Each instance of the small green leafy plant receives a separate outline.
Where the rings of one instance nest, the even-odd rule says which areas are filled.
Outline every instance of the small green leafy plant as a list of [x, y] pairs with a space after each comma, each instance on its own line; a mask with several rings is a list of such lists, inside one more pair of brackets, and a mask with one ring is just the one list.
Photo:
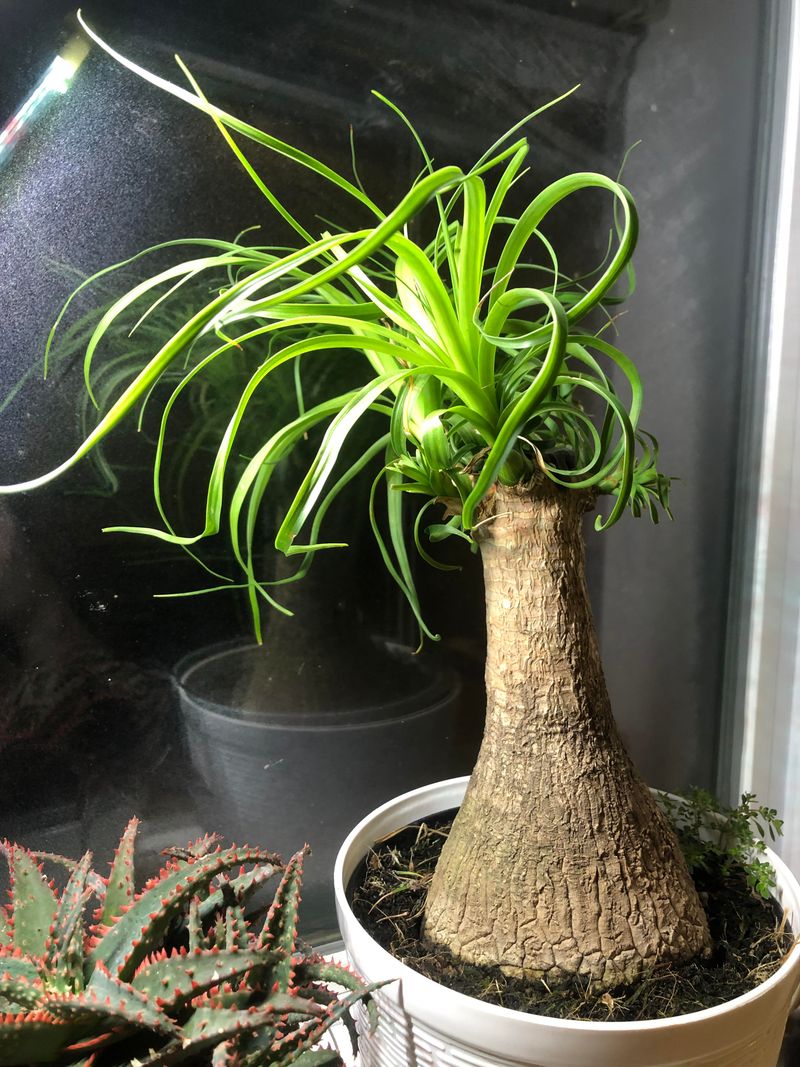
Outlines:
[[690, 871], [717, 871], [725, 878], [738, 869], [743, 871], [750, 889], [765, 899], [769, 899], [775, 884], [775, 873], [770, 863], [764, 858], [767, 836], [772, 841], [781, 836], [783, 823], [774, 809], [756, 803], [756, 795], [748, 793], [742, 795], [740, 803], [734, 807], [723, 805], [709, 792], [700, 788], [694, 788], [677, 798], [664, 793], [659, 793], [659, 800], [676, 832]]
[[[51, 1063], [104, 1067], [134, 1063], [149, 1067], [189, 1061], [227, 1067], [268, 1065], [310, 1067], [343, 1062], [334, 1050], [314, 1048], [333, 1023], [342, 1019], [356, 1044], [357, 1036], [349, 1009], [359, 1001], [369, 1001], [370, 988], [348, 969], [302, 950], [297, 930], [304, 848], [283, 867], [278, 856], [250, 847], [221, 848], [215, 835], [205, 836], [184, 849], [168, 850], [164, 868], [137, 893], [134, 887], [134, 844], [139, 821], [130, 820], [105, 879], [92, 869], [90, 852], [77, 862], [3, 842], [11, 880], [10, 905], [0, 909], [0, 1065]], [[282, 870], [280, 885], [262, 922], [245, 913], [246, 904], [261, 885]], [[45, 861], [69, 872], [60, 894], [44, 874]], [[84, 916], [92, 900], [97, 904], [91, 923]]]

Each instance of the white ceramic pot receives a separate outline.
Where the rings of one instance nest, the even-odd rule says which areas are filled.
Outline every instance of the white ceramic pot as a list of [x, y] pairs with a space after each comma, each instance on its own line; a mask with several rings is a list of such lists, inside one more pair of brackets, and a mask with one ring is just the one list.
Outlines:
[[[414, 790], [379, 807], [359, 823], [342, 845], [334, 869], [336, 903], [341, 932], [353, 966], [369, 980], [398, 979], [377, 992], [381, 1023], [375, 1033], [362, 1041], [362, 1067], [637, 1067], [776, 1067], [786, 1020], [800, 992], [800, 945], [795, 945], [778, 971], [759, 987], [723, 1005], [669, 1019], [629, 1023], [599, 1023], [554, 1019], [521, 1013], [476, 1000], [438, 985], [395, 960], [368, 935], [350, 910], [345, 893], [348, 882], [372, 844], [411, 822], [460, 806], [468, 780], [465, 776]], [[776, 896], [796, 926], [800, 917], [800, 885], [777, 856], [768, 853], [777, 875]]]

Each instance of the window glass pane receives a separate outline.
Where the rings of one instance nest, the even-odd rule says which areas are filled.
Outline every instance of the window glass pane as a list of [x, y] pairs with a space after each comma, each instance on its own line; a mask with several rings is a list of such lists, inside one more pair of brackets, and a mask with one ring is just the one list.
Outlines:
[[[623, 175], [639, 202], [642, 224], [635, 295], [614, 328], [646, 381], [644, 425], [661, 439], [663, 468], [675, 476], [675, 525], [625, 521], [607, 534], [588, 533], [590, 582], [611, 689], [624, 733], [647, 779], [660, 786], [714, 783], [742, 351], [764, 9], [745, 0], [532, 3], [468, 0], [397, 4], [345, 0], [224, 5], [96, 0], [87, 15], [117, 49], [179, 82], [171, 54], [178, 50], [214, 102], [349, 174], [352, 126], [359, 179], [378, 204], [393, 206], [422, 167], [419, 151], [398, 118], [368, 90], [375, 87], [407, 112], [437, 162], [468, 166], [520, 116], [580, 83], [580, 90], [530, 124], [531, 170], [515, 191], [517, 205], [551, 180], [576, 169], [616, 175], [634, 144]], [[351, 547], [322, 553], [305, 581], [274, 593], [295, 618], [265, 611], [266, 646], [257, 650], [245, 593], [152, 599], [239, 579], [223, 537], [198, 550], [207, 568], [163, 541], [100, 531], [106, 526], [163, 526], [152, 497], [152, 457], [164, 392], [145, 411], [63, 479], [34, 493], [0, 499], [0, 771], [4, 835], [64, 853], [108, 852], [130, 813], [143, 816], [146, 862], [153, 866], [159, 850], [210, 829], [286, 852], [309, 840], [314, 850], [306, 896], [308, 936], [329, 936], [335, 924], [326, 883], [334, 852], [352, 822], [383, 799], [423, 782], [468, 771], [478, 743], [482, 698], [482, 597], [479, 561], [463, 544], [436, 547], [460, 574], [416, 566], [427, 621], [444, 639], [414, 658], [417, 629], [400, 592], [385, 571], [367, 517], [377, 458], [331, 510], [325, 536]], [[34, 95], [58, 54], [79, 63], [68, 83], [40, 96], [7, 137], [2, 156], [3, 233], [0, 444], [3, 482], [35, 476], [64, 460], [96, 417], [82, 384], [82, 348], [99, 309], [133, 281], [187, 254], [171, 247], [98, 280], [76, 302], [54, 346], [47, 382], [39, 374], [47, 331], [79, 279], [158, 243], [184, 238], [245, 239], [267, 246], [292, 237], [205, 116], [138, 79], [95, 48], [82, 56], [68, 2], [32, 0], [0, 10], [10, 63], [0, 73], [3, 121]], [[203, 527], [204, 489], [214, 447], [258, 352], [235, 350], [176, 401], [163, 482], [164, 507], [182, 534]], [[135, 315], [106, 343], [92, 373], [101, 404], [129, 381], [133, 366], [161, 345], [209, 283], [197, 277], [128, 337]], [[302, 167], [248, 144], [251, 161], [309, 230], [358, 223], [351, 204]], [[550, 220], [562, 270], [578, 276], [603, 261], [613, 223], [606, 200], [589, 193], [562, 206]], [[288, 372], [259, 395], [254, 422], [236, 443], [242, 457], [252, 456], [269, 424], [297, 406], [296, 381]], [[304, 403], [361, 381], [356, 357], [304, 363]], [[290, 464], [278, 472], [254, 534], [262, 547], [304, 471]], [[259, 548], [259, 573], [280, 582], [295, 568]], [[355, 432], [347, 454], [354, 463], [371, 436]], [[306, 457], [321, 440], [311, 432]]]

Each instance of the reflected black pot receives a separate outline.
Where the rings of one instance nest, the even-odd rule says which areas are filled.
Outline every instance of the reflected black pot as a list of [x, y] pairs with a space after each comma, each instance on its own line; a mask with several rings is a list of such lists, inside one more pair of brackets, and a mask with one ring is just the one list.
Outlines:
[[205, 790], [198, 799], [204, 824], [238, 843], [259, 845], [281, 853], [285, 859], [307, 841], [312, 847], [304, 881], [302, 930], [305, 937], [319, 943], [337, 936], [331, 874], [336, 852], [352, 825], [371, 809], [407, 789], [463, 772], [464, 755], [457, 741], [460, 684], [453, 672], [429, 668], [402, 647], [375, 643], [368, 675], [372, 684], [349, 685], [348, 669], [339, 663], [316, 663], [307, 680], [292, 678], [294, 697], [278, 662], [272, 665], [269, 652], [257, 645], [214, 646], [182, 660], [175, 672], [190, 758]]

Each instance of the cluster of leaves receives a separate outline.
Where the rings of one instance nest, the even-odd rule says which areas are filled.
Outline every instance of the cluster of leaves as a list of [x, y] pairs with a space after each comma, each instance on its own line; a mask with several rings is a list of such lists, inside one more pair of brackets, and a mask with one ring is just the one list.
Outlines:
[[[105, 413], [154, 352], [190, 318], [198, 304], [208, 299], [208, 287], [184, 286], [182, 293], [149, 309], [148, 314], [117, 319], [117, 329], [110, 333], [103, 361], [96, 365], [90, 392], [84, 389], [77, 402], [76, 423], [81, 439], [90, 434], [100, 412]], [[232, 349], [224, 363], [214, 364], [198, 389], [187, 389], [187, 417], [193, 429], [190, 436], [177, 435], [172, 445], [177, 474], [185, 473], [195, 456], [210, 450], [223, 431], [230, 407], [235, 404], [241, 384], [250, 378], [243, 349]], [[119, 296], [119, 284], [113, 284], [108, 270], [87, 277], [65, 263], [52, 263], [52, 273], [75, 286], [68, 305], [73, 308], [84, 294], [90, 297], [88, 308], [65, 325], [63, 313], [58, 324], [58, 344], [53, 347], [54, 327], [45, 351], [44, 375], [59, 388], [82, 358], [97, 323]], [[91, 495], [112, 496], [120, 489], [120, 476], [128, 476], [129, 466], [117, 457], [109, 458], [101, 444], [87, 456], [96, 476], [96, 486], [81, 491]], [[284, 381], [280, 389], [258, 396], [263, 406], [258, 415], [271, 423], [292, 406]], [[19, 393], [41, 369], [33, 365], [0, 400], [0, 414], [11, 405]], [[146, 417], [148, 403], [144, 401], [137, 411], [136, 430], [143, 434], [148, 447], [156, 447]], [[174, 388], [184, 379], [185, 367], [174, 365], [166, 369], [161, 382]], [[135, 267], [137, 255], [111, 268], [114, 272]], [[166, 242], [162, 249], [191, 246], [193, 241]], [[221, 270], [218, 284], [223, 286], [228, 276]]]
[[[619, 182], [598, 173], [573, 173], [546, 187], [513, 215], [508, 194], [524, 174], [529, 145], [517, 132], [554, 100], [506, 131], [467, 171], [455, 166], [436, 167], [409, 120], [395, 105], [381, 97], [407, 127], [420, 149], [423, 171], [392, 210], [384, 211], [366, 192], [356, 173], [352, 182], [324, 163], [210, 104], [189, 71], [181, 64], [191, 88], [184, 89], [130, 62], [85, 27], [96, 43], [133, 72], [210, 116], [242, 166], [298, 239], [291, 249], [212, 240], [187, 242], [197, 254], [140, 282], [104, 310], [85, 347], [84, 368], [87, 395], [95, 400], [95, 357], [113, 325], [135, 310], [141, 326], [156, 308], [184, 296], [188, 284], [225, 273], [228, 281], [206, 302], [193, 307], [116, 393], [72, 457], [40, 478], [1, 488], [0, 493], [28, 490], [56, 478], [93, 450], [114, 427], [146, 403], [157, 386], [167, 386], [153, 465], [154, 496], [163, 526], [113, 528], [155, 537], [187, 549], [225, 529], [245, 581], [222, 575], [229, 586], [246, 588], [258, 637], [263, 603], [280, 608], [271, 579], [258, 573], [253, 541], [274, 470], [318, 427], [323, 438], [277, 528], [275, 548], [299, 561], [297, 571], [280, 582], [302, 578], [318, 551], [344, 546], [323, 540], [321, 526], [330, 504], [369, 463], [381, 464], [370, 497], [370, 518], [384, 561], [414, 610], [422, 632], [431, 635], [420, 615], [402, 512], [405, 495], [427, 497], [413, 528], [413, 543], [424, 561], [441, 567], [420, 541], [424, 518], [432, 504], [445, 503], [447, 520], [430, 525], [432, 538], [459, 536], [471, 542], [483, 502], [497, 484], [524, 484], [543, 474], [561, 487], [610, 494], [610, 513], [595, 523], [600, 530], [616, 522], [626, 507], [657, 520], [660, 508], [668, 509], [669, 482], [657, 469], [657, 443], [638, 427], [643, 392], [635, 363], [601, 334], [612, 320], [609, 308], [626, 298], [616, 283], [634, 284], [630, 262], [639, 229], [633, 197]], [[202, 530], [178, 534], [163, 506], [160, 483], [172, 410], [189, 383], [201, 381], [235, 349], [249, 358], [249, 378], [215, 424], [217, 440], [206, 488]], [[233, 137], [237, 133], [313, 172], [350, 198], [367, 219], [362, 228], [312, 235], [271, 190]], [[306, 407], [299, 388], [297, 408], [266, 429], [244, 466], [237, 462], [242, 427], [255, 419], [253, 399], [270, 386], [281, 367], [293, 366], [296, 380], [310, 357], [340, 368], [342, 358], [355, 355], [362, 365], [362, 384]], [[576, 194], [592, 190], [607, 193], [613, 205], [608, 250], [599, 267], [578, 279], [566, 273], [544, 229], [553, 210]], [[341, 471], [344, 443], [369, 412], [380, 417], [371, 443]], [[431, 211], [434, 235], [427, 243], [410, 239], [409, 224], [423, 229]], [[380, 486], [385, 490], [388, 539], [375, 506]]]
[[709, 792], [701, 788], [694, 788], [679, 797], [659, 793], [659, 800], [675, 831], [690, 870], [717, 871], [725, 878], [737, 870], [743, 871], [750, 889], [765, 899], [769, 899], [775, 884], [774, 869], [764, 857], [767, 837], [772, 841], [782, 834], [782, 822], [774, 809], [758, 804], [755, 794], [745, 793], [736, 807], [723, 805]]
[[[359, 1001], [369, 1001], [370, 988], [348, 969], [304, 951], [298, 940], [297, 928], [304, 849], [283, 868], [277, 856], [247, 847], [222, 848], [213, 834], [183, 849], [169, 850], [165, 868], [137, 893], [134, 886], [134, 845], [138, 823], [134, 818], [126, 828], [106, 879], [92, 870], [90, 852], [78, 862], [2, 843], [11, 878], [10, 905], [0, 909], [0, 1065], [50, 1063], [105, 1067], [134, 1063], [150, 1067], [189, 1061], [231, 1067], [342, 1065], [337, 1051], [315, 1047], [334, 1022], [341, 1019], [358, 1042], [350, 1008]], [[258, 888], [282, 869], [282, 879], [271, 905], [246, 915], [245, 907]], [[44, 861], [68, 871], [67, 883], [60, 894], [43, 873]], [[87, 925], [86, 910], [93, 898], [96, 904], [92, 922]]]

